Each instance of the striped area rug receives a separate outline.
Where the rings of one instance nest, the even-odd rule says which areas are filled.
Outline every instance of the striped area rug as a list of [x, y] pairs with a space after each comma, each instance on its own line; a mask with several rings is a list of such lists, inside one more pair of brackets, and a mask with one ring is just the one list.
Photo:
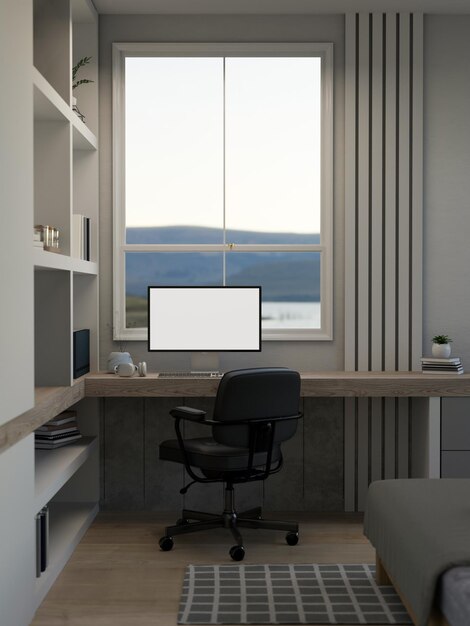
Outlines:
[[412, 624], [411, 620], [392, 586], [378, 586], [375, 582], [375, 566], [366, 564], [352, 565], [335, 564], [321, 565], [316, 564], [254, 565], [233, 564], [229, 565], [188, 565], [185, 574], [178, 618], [178, 624]]

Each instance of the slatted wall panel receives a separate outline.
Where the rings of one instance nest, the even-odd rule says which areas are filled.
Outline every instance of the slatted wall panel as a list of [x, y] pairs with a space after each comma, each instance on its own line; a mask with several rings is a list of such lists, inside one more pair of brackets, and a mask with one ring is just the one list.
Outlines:
[[[345, 269], [346, 290], [345, 327], [345, 370], [367, 371], [420, 369], [422, 323], [422, 99], [423, 19], [421, 14], [376, 14], [362, 13], [346, 15], [346, 114], [345, 125], [346, 135], [345, 226], [346, 230]], [[410, 447], [409, 399], [360, 398], [345, 400], [345, 510], [363, 510], [368, 486], [371, 480], [408, 476]]]

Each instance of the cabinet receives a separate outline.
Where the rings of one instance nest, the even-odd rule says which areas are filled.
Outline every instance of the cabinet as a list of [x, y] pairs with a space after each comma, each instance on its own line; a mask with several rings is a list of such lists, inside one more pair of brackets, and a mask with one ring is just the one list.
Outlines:
[[[73, 331], [88, 328], [90, 332], [90, 370], [98, 369], [98, 84], [98, 17], [90, 0], [33, 0], [33, 62], [32, 77], [34, 100], [34, 220], [31, 225], [31, 243], [34, 225], [48, 225], [59, 229], [59, 249], [54, 252], [33, 248], [34, 282], [34, 318], [35, 384], [38, 393], [44, 387], [68, 387], [74, 384], [73, 371]], [[33, 607], [37, 608], [97, 513], [99, 504], [99, 406], [97, 401], [84, 400], [76, 406], [82, 439], [56, 450], [34, 450], [34, 495], [30, 520], [47, 504], [49, 509], [49, 534], [48, 567], [34, 582]], [[90, 217], [90, 261], [74, 257], [74, 213]], [[91, 57], [91, 62], [83, 68], [78, 78], [87, 78], [94, 82], [81, 85], [72, 92], [72, 67], [84, 56]], [[77, 97], [77, 106], [86, 119], [81, 120], [72, 108], [72, 94]]]
[[460, 398], [442, 398], [441, 403], [441, 478], [470, 478], [470, 422], [469, 418], [470, 410], [470, 399], [462, 397]]

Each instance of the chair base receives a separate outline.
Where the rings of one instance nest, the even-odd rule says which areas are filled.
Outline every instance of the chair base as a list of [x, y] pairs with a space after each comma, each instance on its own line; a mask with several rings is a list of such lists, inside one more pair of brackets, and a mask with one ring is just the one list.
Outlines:
[[235, 560], [242, 560], [244, 556], [243, 538], [238, 528], [248, 528], [286, 531], [286, 540], [289, 545], [296, 545], [298, 541], [298, 523], [289, 521], [282, 521], [266, 520], [261, 517], [262, 509], [258, 507], [238, 514], [233, 505], [233, 487], [229, 484], [225, 489], [225, 507], [223, 513], [219, 515], [203, 512], [183, 509], [181, 519], [174, 525], [165, 528], [165, 536], [160, 539], [160, 546], [164, 551], [169, 550], [173, 547], [173, 536], [218, 528], [226, 528], [230, 530], [237, 544], [230, 549], [230, 556]]

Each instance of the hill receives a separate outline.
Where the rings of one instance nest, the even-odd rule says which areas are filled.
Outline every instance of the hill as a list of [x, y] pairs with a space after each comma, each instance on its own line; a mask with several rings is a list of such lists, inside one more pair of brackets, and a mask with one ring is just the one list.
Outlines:
[[[234, 253], [226, 253], [226, 285], [263, 285], [263, 299], [267, 301], [320, 301], [320, 253], [286, 253], [282, 252], [256, 253]], [[222, 285], [222, 253], [215, 252], [201, 253], [170, 253], [128, 253], [126, 260], [126, 286], [128, 295], [141, 298], [146, 296], [148, 285]], [[173, 226], [162, 228], [149, 227], [127, 228], [127, 243], [220, 243], [221, 231], [217, 229], [184, 226], [180, 227]], [[308, 235], [291, 233], [262, 233], [247, 231], [231, 231], [227, 237], [229, 241], [246, 244], [279, 243], [319, 243], [319, 234]]]

